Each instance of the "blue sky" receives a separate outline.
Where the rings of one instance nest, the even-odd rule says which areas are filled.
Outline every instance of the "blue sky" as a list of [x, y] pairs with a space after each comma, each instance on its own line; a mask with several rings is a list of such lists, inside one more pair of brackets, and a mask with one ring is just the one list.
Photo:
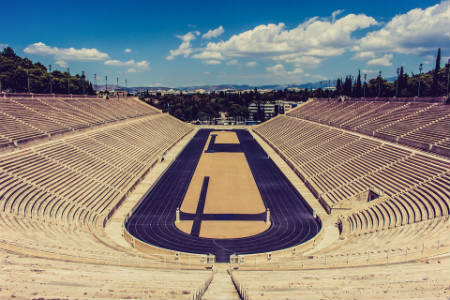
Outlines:
[[180, 86], [227, 83], [256, 85], [269, 84], [304, 83], [332, 79], [349, 74], [355, 75], [359, 69], [373, 78], [380, 69], [386, 77], [395, 75], [396, 68], [403, 64], [407, 72], [418, 73], [418, 64], [423, 63], [425, 71], [432, 68], [438, 46], [442, 48], [443, 64], [449, 55], [450, 27], [448, 1], [416, 0], [400, 1], [171, 1], [11, 1], [2, 3], [2, 17], [0, 21], [0, 47], [9, 45], [19, 54], [61, 70], [70, 67], [71, 73], [80, 73], [83, 69], [92, 81], [94, 73], [98, 74], [98, 83], [103, 85], [105, 74], [112, 83], [118, 77], [122, 86], [126, 77], [130, 86]]

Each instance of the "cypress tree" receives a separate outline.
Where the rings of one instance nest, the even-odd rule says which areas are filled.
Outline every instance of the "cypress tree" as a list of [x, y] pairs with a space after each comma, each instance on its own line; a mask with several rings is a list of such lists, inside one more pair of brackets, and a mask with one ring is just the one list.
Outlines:
[[433, 75], [432, 89], [432, 93], [434, 96], [438, 96], [440, 94], [439, 87], [439, 82], [438, 84], [439, 78], [437, 77], [439, 77], [438, 73], [440, 69], [441, 52], [441, 48], [439, 48], [437, 53], [435, 69]]
[[438, 51], [436, 61], [435, 72], [437, 73], [440, 69], [441, 53], [441, 48], [438, 48]]
[[401, 93], [402, 89], [405, 87], [404, 83], [405, 85], [404, 78], [404, 71], [403, 66], [401, 66], [398, 78], [397, 81], [398, 79], [398, 83], [399, 95], [403, 94]]
[[336, 82], [336, 91], [338, 94], [339, 95], [341, 94], [342, 86], [342, 79], [338, 78]]
[[361, 77], [360, 70], [358, 70], [358, 74], [356, 84], [356, 88], [354, 94], [355, 97], [360, 98], [361, 96]]
[[351, 91], [352, 81], [350, 77], [351, 76], [346, 76], [344, 83], [343, 90], [344, 88], [343, 94], [347, 96], [351, 96]]

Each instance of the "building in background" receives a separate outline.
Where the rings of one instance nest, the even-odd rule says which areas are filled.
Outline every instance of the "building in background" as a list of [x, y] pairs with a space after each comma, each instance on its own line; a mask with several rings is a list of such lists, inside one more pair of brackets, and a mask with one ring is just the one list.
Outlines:
[[298, 105], [300, 103], [293, 101], [277, 100], [273, 102], [253, 102], [249, 104], [248, 108], [250, 116], [250, 121], [262, 121], [267, 120], [279, 114], [284, 114]]

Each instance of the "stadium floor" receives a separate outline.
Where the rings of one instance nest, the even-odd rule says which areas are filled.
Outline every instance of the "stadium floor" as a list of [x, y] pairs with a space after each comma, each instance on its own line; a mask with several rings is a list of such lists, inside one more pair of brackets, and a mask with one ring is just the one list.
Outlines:
[[265, 214], [204, 214], [199, 209], [195, 214], [181, 213], [181, 220], [194, 220], [196, 227], [191, 234], [184, 233], [175, 226], [176, 210], [181, 204], [185, 196], [199, 160], [210, 134], [213, 130], [201, 129], [197, 133], [146, 196], [125, 225], [130, 234], [147, 243], [160, 247], [179, 251], [203, 254], [214, 253], [217, 262], [228, 262], [230, 254], [245, 254], [258, 253], [279, 250], [300, 244], [314, 237], [320, 229], [320, 222], [313, 218], [312, 210], [297, 191], [264, 151], [247, 130], [234, 130], [238, 137], [240, 144], [215, 144], [212, 138], [205, 152], [243, 152], [246, 158], [265, 205], [271, 211], [271, 226], [264, 232], [249, 237], [227, 239], [203, 238], [198, 236], [198, 226], [202, 220], [265, 220]]

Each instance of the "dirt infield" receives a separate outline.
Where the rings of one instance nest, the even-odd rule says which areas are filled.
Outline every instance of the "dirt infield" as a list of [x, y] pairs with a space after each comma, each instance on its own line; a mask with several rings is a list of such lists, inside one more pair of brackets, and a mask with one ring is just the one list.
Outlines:
[[[180, 209], [182, 212], [194, 214], [196, 213], [204, 178], [209, 175], [209, 184], [206, 195], [205, 206], [202, 213], [209, 214], [257, 214], [265, 212], [266, 208], [264, 204], [244, 153], [240, 152], [232, 153], [225, 152], [209, 153], [204, 152], [210, 141], [212, 135], [216, 135], [215, 143], [238, 144], [239, 140], [235, 132], [225, 131], [212, 131], [197, 166]], [[263, 222], [251, 221], [203, 221], [201, 225], [200, 236], [214, 238], [231, 238], [242, 237], [256, 234], [266, 230], [268, 226]], [[189, 233], [192, 227], [186, 224], [176, 224], [177, 228], [184, 232]]]
[[215, 142], [218, 144], [239, 144], [239, 140], [236, 134], [236, 132], [232, 131], [213, 131], [212, 130], [211, 135], [215, 134], [217, 135], [216, 140]]
[[[265, 207], [249, 166], [244, 153], [203, 153], [200, 159], [180, 209], [182, 212], [191, 213], [195, 213], [200, 195], [203, 179], [206, 175], [210, 177], [209, 187], [207, 192], [204, 213], [248, 214], [255, 214], [265, 212]], [[237, 140], [237, 135], [233, 132], [212, 131], [210, 136], [217, 133], [216, 141], [224, 135], [228, 138], [234, 134]], [[210, 137], [207, 143], [209, 143]]]
[[182, 220], [178, 222], [175, 222], [175, 226], [181, 231], [186, 233], [190, 233], [192, 228], [193, 222], [192, 220]]
[[200, 237], [207, 238], [219, 238], [223, 239], [238, 238], [250, 236], [255, 235], [266, 230], [270, 227], [270, 223], [266, 223], [263, 221], [203, 221], [201, 227], [200, 233]]

